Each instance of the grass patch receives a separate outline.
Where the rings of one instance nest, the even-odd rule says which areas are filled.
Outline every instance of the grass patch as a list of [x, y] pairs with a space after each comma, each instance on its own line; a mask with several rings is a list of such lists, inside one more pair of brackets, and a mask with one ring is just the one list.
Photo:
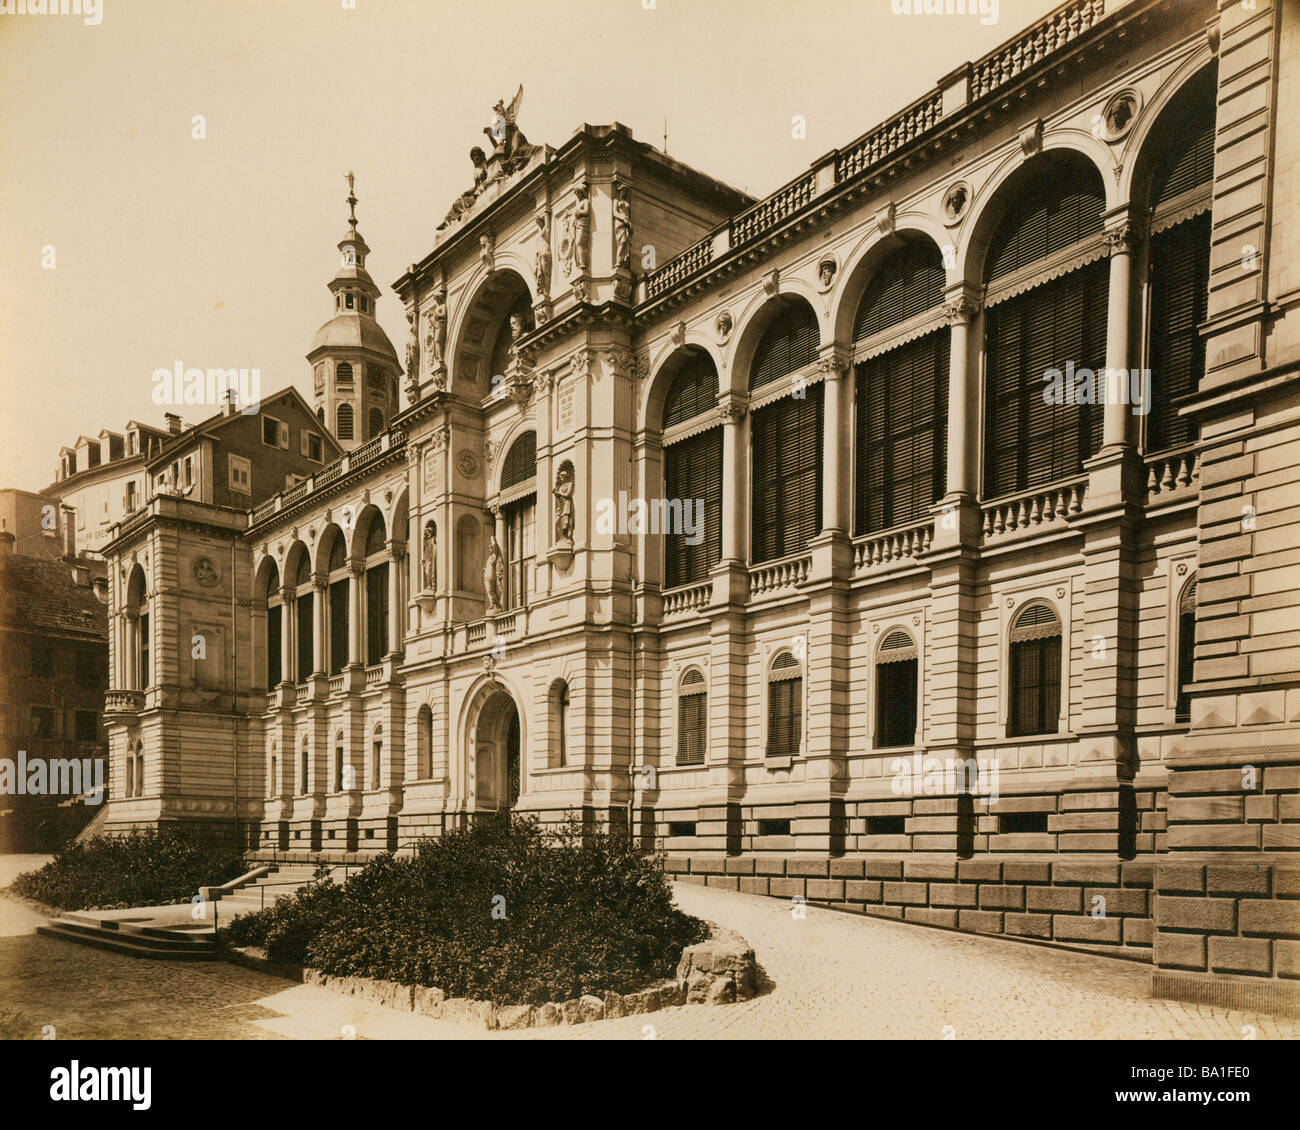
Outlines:
[[270, 908], [234, 919], [221, 933], [228, 944], [264, 946], [273, 960], [305, 965], [335, 976], [360, 976], [444, 989], [450, 996], [493, 1001], [498, 1004], [538, 1004], [608, 991], [630, 993], [672, 976], [684, 947], [705, 939], [708, 927], [674, 907], [670, 885], [659, 861], [640, 854], [624, 841], [570, 825], [544, 832], [532, 818], [488, 819], [423, 842], [412, 857], [379, 856], [339, 886], [322, 871], [314, 882]]
[[198, 893], [199, 886], [224, 884], [247, 870], [240, 852], [195, 840], [175, 830], [147, 830], [124, 836], [101, 836], [67, 846], [42, 868], [18, 876], [11, 888], [19, 895], [62, 910], [109, 909], [188, 902]]

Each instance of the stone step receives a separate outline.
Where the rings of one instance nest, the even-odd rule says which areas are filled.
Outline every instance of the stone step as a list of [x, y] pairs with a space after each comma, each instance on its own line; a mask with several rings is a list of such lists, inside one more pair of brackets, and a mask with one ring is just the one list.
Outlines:
[[216, 960], [216, 947], [211, 938], [166, 938], [154, 933], [129, 933], [117, 928], [104, 928], [103, 923], [93, 927], [84, 922], [63, 918], [37, 927], [37, 934], [78, 944], [137, 957], [149, 957], [167, 960]]

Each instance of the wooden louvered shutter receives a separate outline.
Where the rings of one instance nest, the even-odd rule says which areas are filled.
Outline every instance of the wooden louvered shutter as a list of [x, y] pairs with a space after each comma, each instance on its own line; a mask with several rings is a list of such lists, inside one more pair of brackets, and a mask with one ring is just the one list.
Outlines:
[[381, 662], [387, 647], [388, 601], [388, 567], [384, 564], [367, 569], [365, 577], [367, 605], [367, 663], [373, 665]]
[[716, 369], [711, 358], [706, 355], [693, 355], [687, 358], [665, 397], [662, 426], [668, 428], [715, 408], [717, 404], [718, 382]]
[[778, 313], [766, 330], [756, 350], [751, 368], [750, 383], [751, 391], [787, 376], [816, 359], [819, 342], [819, 330], [817, 316], [807, 304], [796, 300]]
[[945, 327], [860, 364], [857, 373], [856, 467], [855, 482], [855, 529], [860, 535], [922, 518], [946, 490], [946, 431], [950, 333]]
[[698, 670], [692, 670], [683, 678], [679, 698], [679, 726], [677, 764], [703, 764], [705, 760], [707, 725], [707, 698], [704, 679]]
[[301, 682], [309, 677], [313, 671], [313, 593], [297, 596], [296, 602], [298, 647], [298, 663], [297, 680]]
[[[682, 502], [684, 516], [687, 503], [698, 524], [695, 534], [696, 544], [690, 544], [685, 533], [668, 531], [665, 542], [666, 586], [671, 587], [703, 580], [721, 557], [722, 481], [722, 429], [716, 427], [666, 447], [664, 453], [665, 499]], [[703, 504], [696, 507], [696, 499]]]
[[804, 398], [788, 397], [754, 411], [751, 424], [752, 458], [752, 559], [759, 563], [802, 551], [821, 528], [822, 404], [823, 384], [808, 387]]
[[330, 615], [330, 669], [333, 674], [341, 673], [348, 662], [349, 608], [349, 579], [333, 582], [329, 587]]
[[1197, 433], [1194, 421], [1179, 416], [1172, 401], [1194, 392], [1204, 368], [1204, 342], [1197, 329], [1207, 313], [1210, 260], [1210, 216], [1207, 211], [1150, 237], [1150, 275], [1151, 295], [1149, 353], [1152, 381], [1150, 411], [1147, 418], [1146, 450], [1154, 452], [1194, 441]]
[[281, 682], [282, 636], [282, 606], [274, 605], [267, 608], [267, 689], [272, 689]]
[[522, 434], [511, 446], [502, 465], [500, 489], [504, 490], [522, 483], [536, 475], [536, 434], [532, 430]]

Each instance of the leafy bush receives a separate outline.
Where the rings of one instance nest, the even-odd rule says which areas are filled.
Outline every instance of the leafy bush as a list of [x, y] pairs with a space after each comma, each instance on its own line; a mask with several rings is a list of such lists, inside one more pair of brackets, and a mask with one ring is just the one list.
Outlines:
[[37, 870], [20, 875], [12, 886], [18, 894], [64, 910], [107, 909], [186, 902], [196, 895], [200, 885], [221, 885], [246, 871], [241, 854], [229, 848], [200, 841], [176, 830], [147, 830], [124, 836], [101, 836], [70, 845], [55, 855], [54, 860]]
[[674, 907], [670, 885], [659, 863], [609, 835], [583, 832], [575, 825], [544, 833], [532, 819], [486, 820], [423, 843], [413, 857], [379, 856], [341, 886], [320, 879], [272, 908], [234, 920], [225, 937], [236, 944], [264, 944], [273, 958], [308, 965], [332, 975], [369, 977], [445, 989], [449, 996], [489, 999], [499, 1004], [539, 1003], [606, 991], [631, 992], [672, 975], [684, 947], [708, 936], [705, 925]]

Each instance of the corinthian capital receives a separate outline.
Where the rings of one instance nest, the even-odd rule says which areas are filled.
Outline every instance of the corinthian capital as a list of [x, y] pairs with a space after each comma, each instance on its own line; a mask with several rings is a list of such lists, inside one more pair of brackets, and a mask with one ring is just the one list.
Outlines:
[[1141, 229], [1134, 221], [1126, 221], [1106, 231], [1103, 236], [1109, 255], [1122, 254], [1131, 254], [1139, 243], [1141, 239]]
[[979, 311], [980, 307], [978, 302], [969, 295], [961, 295], [943, 304], [943, 316], [949, 325], [968, 323]]

